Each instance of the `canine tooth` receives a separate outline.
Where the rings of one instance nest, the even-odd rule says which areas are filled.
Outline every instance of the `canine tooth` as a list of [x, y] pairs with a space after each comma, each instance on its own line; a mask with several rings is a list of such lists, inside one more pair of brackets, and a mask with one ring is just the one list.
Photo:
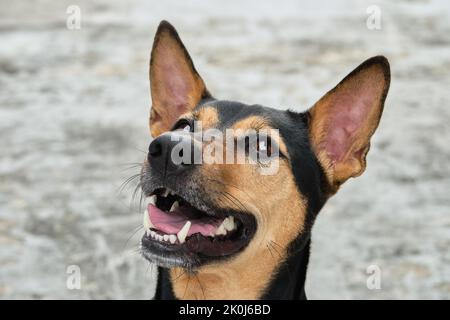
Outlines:
[[172, 212], [176, 210], [179, 206], [179, 205], [178, 201], [175, 201], [172, 205], [169, 212]]
[[148, 215], [148, 211], [146, 209], [143, 214], [143, 222], [144, 230], [146, 230], [146, 231], [150, 229], [150, 223]]
[[227, 232], [224, 225], [225, 220], [217, 229], [215, 233], [215, 235], [226, 235]]
[[146, 207], [150, 204], [155, 205], [156, 203], [157, 196], [155, 195], [151, 195], [153, 196], [150, 196], [145, 199], [146, 201], [145, 200]]
[[163, 236], [161, 235], [157, 235], [157, 240], [159, 241], [163, 241]]
[[163, 237], [163, 240], [167, 242], [169, 239], [169, 235], [165, 234]]
[[155, 231], [151, 231], [150, 234], [152, 238], [156, 238], [156, 232]]
[[171, 244], [174, 244], [176, 242], [177, 238], [177, 236], [172, 234], [170, 235], [169, 236], [169, 240]]
[[187, 221], [183, 227], [177, 234], [178, 240], [179, 238], [180, 243], [184, 243], [189, 230], [191, 226], [191, 222], [189, 221]]
[[170, 191], [167, 189], [166, 188], [162, 194], [162, 197], [167, 197], [168, 196]]
[[234, 217], [232, 216], [230, 216], [226, 218], [223, 223], [224, 227], [227, 231], [231, 231], [235, 228]]
[[175, 195], [175, 192], [174, 191], [170, 191], [170, 195]]

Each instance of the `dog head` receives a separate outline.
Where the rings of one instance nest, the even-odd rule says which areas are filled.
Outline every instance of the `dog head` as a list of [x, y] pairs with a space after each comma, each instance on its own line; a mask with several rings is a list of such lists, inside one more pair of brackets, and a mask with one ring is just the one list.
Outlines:
[[163, 267], [181, 267], [195, 270], [212, 266], [229, 265], [244, 266], [254, 259], [266, 255], [268, 246], [281, 253], [278, 263], [285, 258], [291, 245], [308, 239], [315, 216], [328, 198], [348, 179], [361, 175], [366, 166], [366, 156], [370, 146], [370, 139], [379, 123], [390, 82], [389, 64], [384, 56], [371, 58], [360, 65], [308, 110], [302, 113], [278, 110], [262, 106], [215, 99], [196, 70], [188, 53], [174, 28], [164, 20], [157, 30], [150, 59], [150, 74], [152, 105], [150, 119], [150, 130], [153, 137], [141, 176], [141, 185], [147, 200], [144, 224], [147, 231], [142, 240], [142, 252], [145, 257]]

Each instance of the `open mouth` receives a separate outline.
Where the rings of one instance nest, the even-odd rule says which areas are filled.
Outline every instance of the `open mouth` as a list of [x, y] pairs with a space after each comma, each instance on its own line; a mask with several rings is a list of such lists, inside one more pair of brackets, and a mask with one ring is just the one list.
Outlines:
[[256, 220], [251, 214], [219, 209], [208, 212], [198, 209], [185, 198], [166, 188], [159, 188], [146, 198], [146, 209], [144, 213], [143, 222], [145, 233], [142, 239], [142, 254], [148, 259], [164, 267], [182, 266], [191, 268], [210, 261], [230, 256], [239, 252], [247, 246], [256, 231]]

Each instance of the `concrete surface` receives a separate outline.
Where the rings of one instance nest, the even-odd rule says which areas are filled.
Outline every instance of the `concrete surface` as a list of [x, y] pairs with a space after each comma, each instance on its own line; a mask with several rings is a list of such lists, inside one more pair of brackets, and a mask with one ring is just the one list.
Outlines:
[[[149, 299], [154, 289], [154, 269], [138, 255], [137, 248], [142, 231], [138, 201], [131, 199], [136, 179], [122, 188], [122, 183], [140, 169], [132, 164], [142, 162], [150, 139], [147, 126], [149, 107], [148, 58], [156, 26], [161, 19], [168, 19], [176, 26], [210, 89], [218, 97], [302, 110], [308, 107], [362, 61], [373, 55], [384, 54], [391, 60], [392, 83], [381, 124], [374, 138], [365, 175], [347, 183], [324, 209], [314, 228], [312, 255], [306, 292], [310, 298], [351, 299], [450, 298], [450, 145], [450, 107], [450, 6], [448, 1], [376, 1], [381, 13], [381, 30], [369, 30], [366, 25], [368, 2], [364, 1], [179, 1], [77, 1], [0, 1], [0, 8], [0, 299], [65, 299]], [[81, 30], [69, 30], [66, 26], [66, 9], [70, 4], [81, 7]], [[368, 290], [366, 268], [375, 264], [381, 269], [381, 290]], [[72, 265], [80, 266], [81, 290], [69, 290], [67, 268]]]

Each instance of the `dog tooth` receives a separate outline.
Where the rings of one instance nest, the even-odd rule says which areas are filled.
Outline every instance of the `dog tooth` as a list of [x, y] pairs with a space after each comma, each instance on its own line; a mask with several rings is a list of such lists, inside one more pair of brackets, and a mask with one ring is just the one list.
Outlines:
[[230, 231], [234, 229], [234, 217], [233, 217], [230, 216], [226, 218], [223, 222], [224, 223], [222, 223], [225, 229], [225, 230]]
[[222, 223], [220, 227], [218, 228], [221, 228], [221, 226], [224, 230], [229, 231], [229, 221], [227, 219], [229, 218], [226, 218]]
[[180, 243], [184, 243], [189, 230], [191, 226], [191, 222], [189, 221], [187, 221], [180, 231], [177, 234], [178, 240], [179, 238]]
[[176, 242], [177, 238], [177, 236], [172, 234], [170, 235], [169, 236], [169, 240], [171, 244], [174, 244]]
[[167, 242], [169, 239], [169, 235], [165, 234], [163, 237], [163, 240]]
[[172, 212], [176, 210], [179, 206], [179, 205], [178, 201], [175, 201], [172, 205], [169, 212]]
[[162, 197], [167, 197], [168, 196], [170, 191], [168, 191], [170, 190], [166, 188], [162, 194]]
[[146, 231], [150, 229], [150, 224], [148, 215], [148, 211], [146, 209], [143, 214], [143, 222], [144, 230], [146, 230]]
[[222, 222], [222, 223], [217, 229], [215, 233], [215, 235], [226, 235], [227, 232], [224, 225], [224, 222]]
[[170, 191], [170, 195], [175, 195], [175, 192], [174, 191]]
[[156, 232], [155, 231], [151, 231], [150, 234], [152, 238], [155, 238], [156, 236]]
[[163, 241], [163, 236], [161, 235], [157, 235], [157, 240], [159, 241]]

